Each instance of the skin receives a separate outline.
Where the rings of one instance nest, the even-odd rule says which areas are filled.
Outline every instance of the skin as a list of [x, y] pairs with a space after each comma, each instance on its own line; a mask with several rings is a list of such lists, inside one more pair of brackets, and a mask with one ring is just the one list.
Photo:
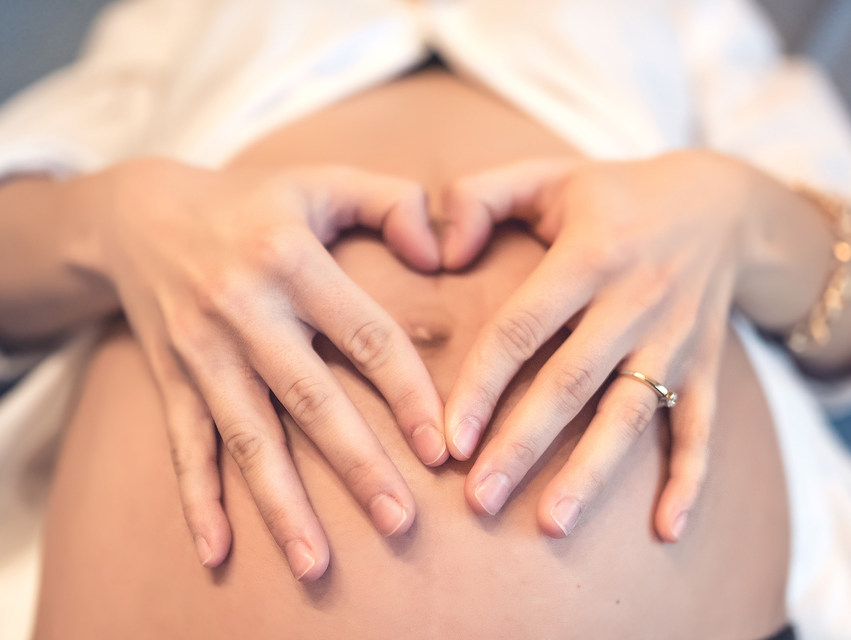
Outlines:
[[[550, 248], [542, 265], [482, 330], [447, 401], [446, 438], [453, 456], [467, 458], [471, 447], [459, 448], [459, 425], [472, 418], [480, 432], [512, 374], [555, 330], [584, 307], [576, 333], [544, 366], [500, 438], [485, 449], [465, 488], [469, 505], [478, 512], [495, 512], [547, 446], [623, 359], [683, 393], [673, 418], [672, 478], [658, 506], [656, 528], [665, 540], [678, 539], [705, 475], [723, 323], [732, 302], [769, 328], [783, 328], [807, 313], [829, 269], [829, 235], [813, 205], [741, 163], [699, 152], [616, 166], [584, 163], [570, 147], [496, 98], [435, 72], [376, 89], [270, 136], [220, 172], [206, 172], [159, 160], [137, 161], [65, 183], [26, 179], [0, 188], [0, 237], [9, 239], [0, 259], [0, 333], [7, 344], [22, 345], [122, 306], [142, 345], [165, 404], [173, 460], [186, 516], [201, 562], [214, 567], [226, 557], [232, 539], [222, 501], [214, 425], [241, 468], [269, 528], [299, 578], [313, 581], [328, 567], [328, 544], [280, 434], [267, 391], [272, 390], [329, 459], [381, 534], [400, 535], [414, 522], [414, 496], [344, 392], [309, 348], [314, 332], [324, 332], [388, 400], [400, 427], [425, 463], [443, 462], [443, 405], [403, 330], [337, 269], [321, 245], [355, 222], [380, 229], [394, 250], [417, 268], [461, 268], [476, 256], [496, 220], [520, 216]], [[535, 518], [546, 535], [563, 536], [611, 480], [625, 454], [646, 427], [656, 395], [635, 381], [618, 380], [603, 399], [596, 424], [543, 495]], [[428, 234], [424, 192], [429, 195], [430, 214], [448, 229], [441, 246]], [[719, 239], [710, 253], [699, 243], [678, 243], [678, 232], [698, 227], [697, 240]], [[623, 228], [575, 222], [578, 211], [590, 220], [629, 217]], [[480, 490], [480, 481], [498, 476], [497, 501]], [[26, 239], [43, 235], [44, 251], [28, 252]], [[606, 199], [614, 184], [628, 208]], [[681, 297], [684, 284], [698, 285], [697, 295]], [[620, 249], [616, 258], [600, 249], [609, 241]], [[694, 199], [695, 190], [713, 195], [709, 203]], [[532, 318], [532, 330], [517, 324], [516, 317]], [[682, 188], [667, 194], [671, 174]], [[788, 273], [798, 274], [795, 288], [786, 283]], [[20, 320], [49, 317], [47, 325]], [[671, 261], [669, 247], [684, 247]]]
[[[212, 572], [196, 564], [192, 539], [185, 528], [157, 391], [137, 342], [120, 329], [100, 349], [87, 376], [80, 405], [64, 443], [46, 523], [44, 569], [35, 638], [236, 638], [514, 638], [754, 639], [767, 637], [785, 623], [784, 601], [789, 545], [788, 517], [781, 465], [768, 411], [746, 357], [734, 335], [726, 338], [722, 360], [721, 403], [710, 439], [711, 467], [689, 528], [676, 546], [660, 541], [649, 518], [667, 478], [669, 442], [665, 414], [659, 412], [627, 456], [589, 518], [584, 518], [566, 541], [542, 536], [534, 517], [542, 493], [582, 439], [596, 408], [594, 401], [568, 425], [496, 517], [475, 515], [462, 497], [471, 462], [450, 461], [438, 469], [427, 468], [414, 456], [381, 396], [326, 339], [316, 339], [316, 348], [407, 482], [417, 502], [418, 520], [405, 534], [390, 540], [381, 538], [328, 461], [290, 417], [282, 412], [283, 430], [307, 494], [331, 541], [332, 560], [327, 572], [314, 583], [300, 584], [289, 573], [286, 560], [267, 528], [243, 475], [225, 448], [220, 453], [225, 511], [233, 528], [234, 548], [224, 563]], [[409, 334], [444, 399], [456, 382], [461, 362], [483, 326], [543, 259], [544, 249], [526, 233], [501, 228], [483, 258], [462, 274], [423, 275], [406, 268], [376, 239], [359, 235], [334, 247], [335, 259]], [[497, 409], [484, 441], [495, 441], [542, 366], [567, 336], [563, 330], [522, 368]]]
[[[471, 472], [464, 490], [471, 505], [481, 513], [494, 514], [566, 422], [575, 416], [615, 369], [641, 372], [678, 391], [678, 403], [670, 411], [673, 442], [670, 476], [656, 513], [656, 531], [671, 543], [680, 538], [706, 474], [708, 437], [716, 404], [719, 360], [729, 310], [735, 302], [763, 320], [767, 328], [783, 330], [807, 313], [823, 285], [819, 279], [829, 267], [829, 238], [810, 204], [782, 185], [735, 159], [691, 150], [640, 162], [586, 164], [561, 160], [529, 161], [463, 178], [446, 192], [448, 229], [444, 242], [444, 262], [452, 266], [467, 264], [495, 223], [513, 216], [528, 222], [536, 235], [550, 247], [546, 259], [488, 323], [467, 356], [447, 404], [447, 439], [454, 457], [467, 460], [505, 385], [526, 359], [579, 311], [572, 336], [549, 360], [497, 439], [488, 446]], [[656, 410], [658, 395], [646, 386], [620, 376], [602, 397], [597, 414], [579, 448], [543, 494], [536, 517], [543, 531], [556, 538], [568, 535], [583, 511], [595, 500]], [[787, 269], [765, 278], [765, 263], [780, 254], [804, 261], [815, 246], [824, 251], [811, 268], [786, 279]], [[760, 292], [760, 285], [788, 295], [766, 306], [764, 297], [742, 299], [741, 292]]]

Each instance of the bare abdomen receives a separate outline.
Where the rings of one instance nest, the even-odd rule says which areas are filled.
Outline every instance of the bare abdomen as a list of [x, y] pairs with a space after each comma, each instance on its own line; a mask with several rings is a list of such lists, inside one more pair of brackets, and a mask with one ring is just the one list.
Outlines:
[[[62, 455], [47, 531], [44, 590], [39, 617], [39, 637], [370, 638], [759, 638], [784, 623], [783, 603], [788, 555], [788, 515], [779, 453], [762, 393], [736, 338], [728, 339], [722, 368], [719, 410], [712, 438], [709, 477], [680, 544], [662, 545], [652, 530], [652, 511], [666, 472], [667, 427], [660, 414], [629, 455], [613, 484], [567, 540], [550, 540], [537, 530], [534, 508], [541, 489], [564, 462], [588, 423], [592, 406], [572, 422], [497, 518], [479, 518], [465, 505], [462, 488], [468, 463], [451, 462], [434, 471], [417, 462], [376, 393], [323, 341], [316, 344], [405, 477], [417, 501], [418, 518], [408, 534], [391, 542], [380, 537], [316, 449], [285, 419], [293, 454], [312, 502], [330, 540], [332, 557], [328, 574], [312, 585], [297, 584], [267, 531], [233, 462], [223, 454], [225, 507], [234, 529], [233, 552], [222, 567], [211, 572], [200, 567], [182, 516], [157, 397], [139, 351], [129, 337], [112, 338], [96, 358]], [[565, 143], [488, 94], [476, 91], [443, 74], [429, 73], [384, 86], [268, 136], [235, 161], [242, 167], [342, 162], [420, 180], [434, 193], [451, 178], [521, 158], [572, 153]], [[373, 238], [352, 237], [334, 248], [335, 257], [352, 278], [390, 312], [411, 335], [444, 398], [477, 331], [539, 261], [545, 248], [517, 229], [503, 229], [481, 262], [465, 273], [427, 276], [409, 271]], [[547, 355], [542, 352], [518, 377], [495, 415], [495, 429]]]

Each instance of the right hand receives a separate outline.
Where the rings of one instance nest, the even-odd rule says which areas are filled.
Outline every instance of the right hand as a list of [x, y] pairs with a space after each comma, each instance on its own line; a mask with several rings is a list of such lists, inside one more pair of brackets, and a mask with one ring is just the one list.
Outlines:
[[222, 505], [215, 428], [238, 466], [267, 525], [299, 581], [320, 578], [329, 563], [328, 544], [287, 449], [284, 432], [269, 396], [270, 389], [306, 434], [313, 440], [385, 537], [406, 532], [415, 518], [415, 503], [407, 485], [334, 376], [310, 344], [317, 331], [326, 335], [377, 388], [387, 401], [408, 441], [425, 465], [439, 465], [449, 457], [443, 437], [443, 406], [425, 367], [403, 330], [341, 271], [324, 247], [343, 229], [357, 224], [381, 230], [387, 243], [415, 267], [429, 271], [439, 266], [437, 243], [429, 228], [423, 190], [412, 182], [342, 167], [321, 167], [274, 171], [206, 171], [163, 160], [137, 160], [85, 179], [93, 189], [107, 183], [109, 196], [98, 206], [103, 212], [92, 231], [93, 269], [113, 282], [127, 317], [146, 354], [164, 403], [173, 459], [185, 516], [202, 564], [216, 567], [228, 554], [232, 536]]

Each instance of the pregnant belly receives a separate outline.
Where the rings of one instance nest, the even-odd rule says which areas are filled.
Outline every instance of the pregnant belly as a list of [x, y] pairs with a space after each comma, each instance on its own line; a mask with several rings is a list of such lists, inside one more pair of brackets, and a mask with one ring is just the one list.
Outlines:
[[[374, 637], [692, 637], [759, 637], [781, 624], [788, 553], [788, 528], [784, 482], [772, 426], [759, 386], [737, 340], [731, 335], [726, 346], [709, 476], [683, 542], [664, 546], [653, 533], [651, 513], [666, 473], [667, 425], [661, 413], [634, 449], [612, 486], [567, 541], [548, 540], [537, 529], [533, 512], [539, 493], [568, 457], [593, 412], [593, 403], [568, 427], [497, 518], [479, 519], [463, 504], [462, 487], [468, 464], [452, 462], [433, 472], [415, 460], [380, 399], [325, 342], [318, 345], [408, 481], [418, 502], [418, 519], [412, 533], [399, 542], [380, 541], [317, 452], [288, 421], [295, 455], [333, 547], [333, 566], [322, 601], [333, 603], [334, 624], [323, 613], [324, 606], [295, 595], [287, 619], [299, 629], [298, 637], [322, 637], [342, 620], [349, 629], [371, 630]], [[289, 166], [308, 163], [346, 163], [419, 181], [434, 195], [449, 181], [467, 173], [530, 157], [577, 155], [569, 145], [495, 97], [442, 72], [427, 72], [375, 89], [268, 136], [232, 162], [236, 166]], [[518, 229], [502, 229], [483, 259], [465, 273], [425, 275], [410, 271], [376, 240], [360, 236], [346, 239], [332, 250], [341, 267], [409, 332], [444, 399], [477, 332], [539, 262], [545, 248]], [[491, 431], [495, 430], [546, 357], [541, 353], [516, 379], [497, 411]], [[431, 197], [432, 207], [439, 216], [439, 197]]]

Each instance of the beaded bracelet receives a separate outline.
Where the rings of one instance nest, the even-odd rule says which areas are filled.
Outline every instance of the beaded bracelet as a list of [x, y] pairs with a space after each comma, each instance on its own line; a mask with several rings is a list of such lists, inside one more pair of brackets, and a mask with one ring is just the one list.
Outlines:
[[817, 207], [827, 221], [833, 236], [833, 253], [836, 263], [821, 297], [812, 307], [807, 317], [796, 324], [786, 340], [786, 344], [793, 352], [801, 354], [813, 347], [824, 347], [831, 339], [831, 326], [841, 314], [851, 298], [851, 274], [849, 268], [851, 261], [851, 205], [843, 199], [823, 193], [804, 185], [796, 185], [792, 189], [807, 199]]

